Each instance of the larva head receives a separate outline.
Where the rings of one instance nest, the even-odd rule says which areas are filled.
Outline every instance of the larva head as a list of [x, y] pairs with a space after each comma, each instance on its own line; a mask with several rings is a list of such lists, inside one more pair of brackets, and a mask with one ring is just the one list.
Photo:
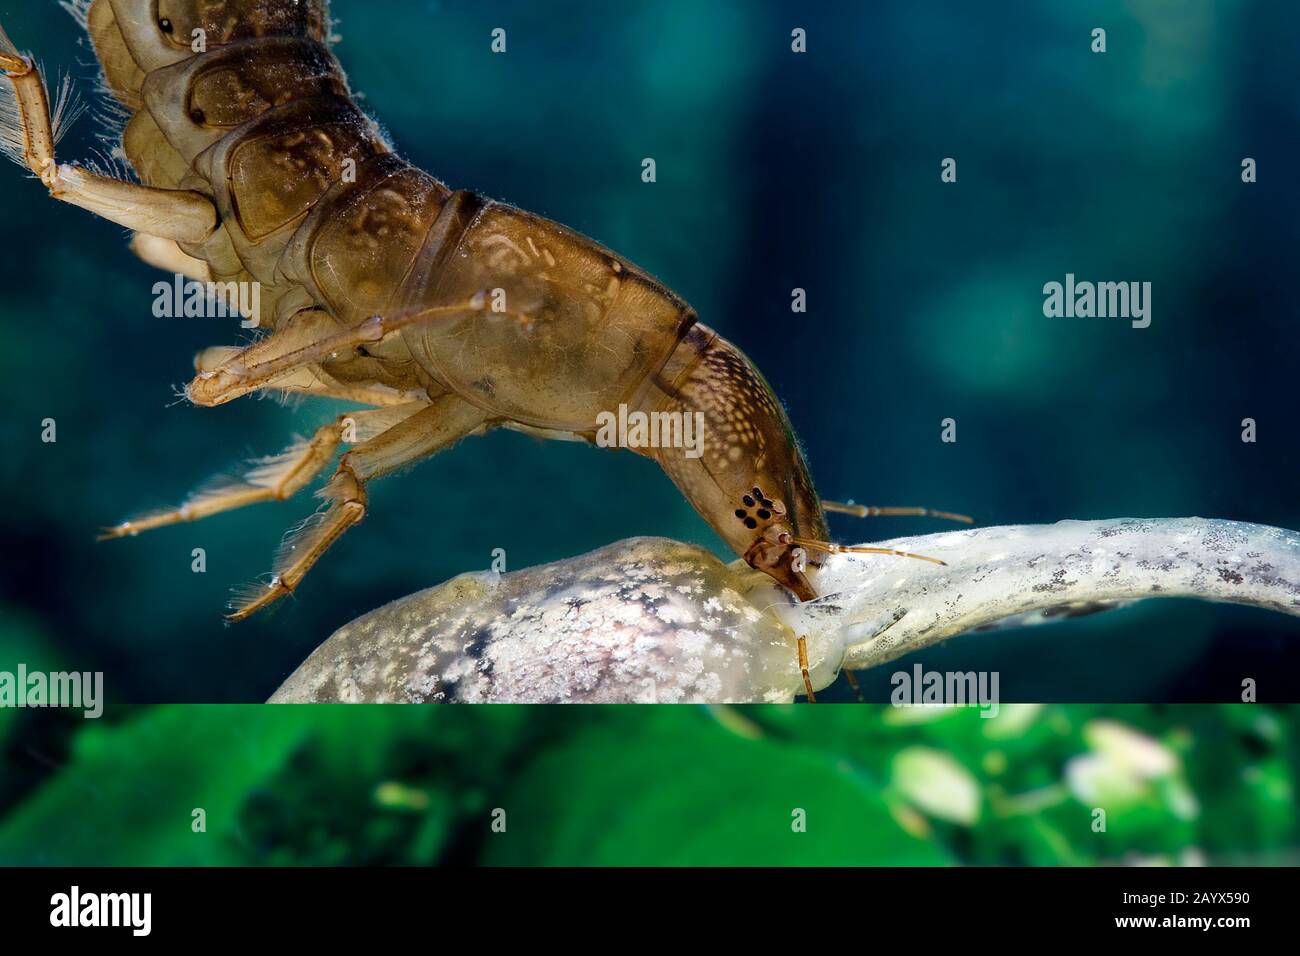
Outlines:
[[769, 575], [805, 602], [818, 596], [807, 576], [808, 569], [820, 563], [820, 554], [811, 554], [794, 539], [805, 537], [825, 539], [825, 527], [819, 503], [814, 499], [795, 497], [796, 505], [792, 511], [781, 498], [769, 498], [761, 485], [755, 485], [749, 494], [742, 496], [742, 502], [752, 498], [757, 503], [753, 509], [739, 508], [734, 512], [737, 517], [744, 513], [743, 524], [756, 535], [742, 555], [748, 565]]
[[664, 406], [694, 417], [702, 428], [702, 438], [693, 460], [678, 449], [660, 449], [655, 457], [699, 512], [747, 564], [769, 575], [804, 601], [817, 596], [806, 572], [821, 563], [821, 554], [806, 552], [795, 539], [827, 540], [828, 531], [824, 513], [799, 446], [784, 411], [762, 376], [737, 348], [712, 333], [707, 342], [695, 337], [698, 359], [679, 379]]

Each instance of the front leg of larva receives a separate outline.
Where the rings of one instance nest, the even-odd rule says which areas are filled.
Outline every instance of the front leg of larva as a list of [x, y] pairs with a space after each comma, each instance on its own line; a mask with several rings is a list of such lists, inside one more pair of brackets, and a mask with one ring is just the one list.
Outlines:
[[[376, 315], [351, 328], [340, 329], [330, 314], [318, 309], [304, 310], [291, 317], [282, 328], [245, 349], [231, 355], [215, 367], [202, 369], [186, 388], [186, 395], [193, 404], [208, 407], [223, 404], [249, 393], [273, 385], [280, 377], [328, 359], [353, 352], [358, 347], [375, 343], [403, 329], [449, 317], [484, 311], [487, 294], [480, 292], [461, 303], [384, 316]], [[508, 316], [526, 328], [530, 317], [509, 311]]]
[[194, 191], [162, 189], [126, 182], [74, 165], [57, 163], [55, 156], [56, 143], [80, 111], [72, 104], [70, 87], [65, 84], [52, 112], [39, 68], [31, 57], [20, 53], [0, 27], [0, 135], [0, 152], [30, 170], [48, 189], [52, 197], [77, 206], [130, 229], [181, 242], [198, 242], [210, 235], [217, 226], [217, 212], [210, 199]]

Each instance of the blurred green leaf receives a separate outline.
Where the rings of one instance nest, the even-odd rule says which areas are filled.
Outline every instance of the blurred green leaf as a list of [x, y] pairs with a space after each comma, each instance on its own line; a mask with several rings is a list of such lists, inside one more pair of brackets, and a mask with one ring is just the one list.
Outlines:
[[[11, 865], [143, 865], [218, 863], [230, 859], [228, 840], [239, 838], [232, 823], [246, 797], [278, 770], [308, 735], [313, 716], [307, 707], [165, 706], [148, 710], [117, 726], [89, 728], [78, 736], [74, 758], [0, 824], [0, 863]], [[205, 810], [207, 832], [192, 832], [192, 810]]]
[[[732, 734], [698, 710], [672, 709], [620, 727], [591, 727], [561, 747], [537, 760], [499, 802], [507, 814], [507, 832], [486, 835], [486, 862], [500, 864], [621, 865], [689, 865], [942, 864], [950, 861], [942, 850], [905, 832], [892, 817], [880, 792], [843, 761], [765, 738], [752, 739]], [[807, 832], [795, 832], [793, 824], [803, 815]]]

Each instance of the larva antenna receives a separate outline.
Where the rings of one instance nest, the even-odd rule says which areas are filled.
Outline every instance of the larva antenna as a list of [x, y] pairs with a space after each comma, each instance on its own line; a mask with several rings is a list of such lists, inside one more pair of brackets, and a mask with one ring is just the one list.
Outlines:
[[821, 504], [825, 511], [846, 514], [861, 518], [873, 517], [906, 516], [929, 517], [969, 524], [974, 524], [974, 519], [966, 515], [923, 507], [884, 507], [859, 505], [852, 502], [842, 502], [822, 500]]

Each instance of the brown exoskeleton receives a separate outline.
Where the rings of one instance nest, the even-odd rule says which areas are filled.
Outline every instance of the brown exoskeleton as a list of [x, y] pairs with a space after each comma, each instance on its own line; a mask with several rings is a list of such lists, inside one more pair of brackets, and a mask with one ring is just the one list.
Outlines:
[[[337, 419], [236, 481], [207, 487], [178, 508], [125, 522], [105, 533], [114, 538], [267, 500], [285, 499], [307, 485], [345, 442], [351, 444], [321, 494], [329, 505], [285, 543], [270, 582], [236, 600], [231, 617], [239, 620], [292, 591], [329, 546], [367, 512], [366, 482], [474, 435], [502, 426], [548, 437], [594, 441], [599, 413], [617, 408], [704, 414], [703, 455], [691, 458], [679, 448], [644, 448], [735, 552], [806, 601], [817, 596], [806, 572], [809, 555], [832, 551], [824, 511], [785, 413], [764, 379], [738, 349], [702, 324], [688, 305], [648, 274], [582, 235], [527, 212], [446, 186], [398, 157], [355, 103], [330, 44], [325, 0], [64, 0], [90, 34], [107, 90], [126, 114], [120, 145], [140, 182], [54, 161], [58, 129], [39, 70], [0, 32], [0, 65], [10, 82], [0, 84], [0, 146], [39, 177], [53, 195], [136, 231], [133, 248], [147, 262], [203, 282], [261, 284], [255, 313], [268, 333], [246, 348], [213, 348], [200, 353], [186, 396], [197, 405], [214, 406], [261, 389], [336, 397], [369, 407]], [[922, 509], [856, 509], [860, 513], [932, 513]]]

